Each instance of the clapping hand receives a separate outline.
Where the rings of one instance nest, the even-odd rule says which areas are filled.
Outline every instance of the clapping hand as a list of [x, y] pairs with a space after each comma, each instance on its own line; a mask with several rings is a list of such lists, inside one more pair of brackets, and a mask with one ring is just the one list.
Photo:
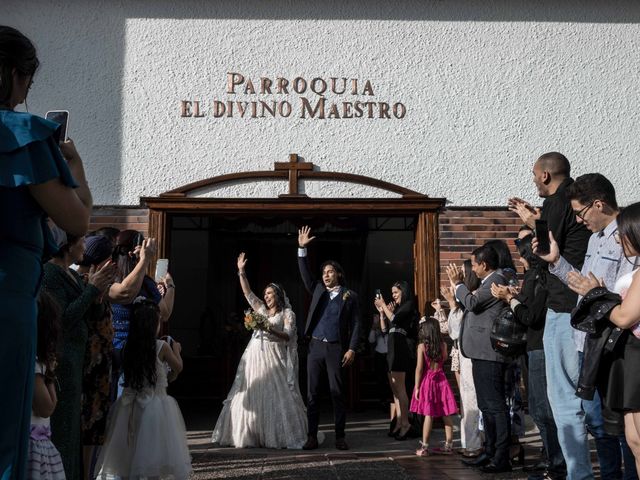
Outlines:
[[380, 294], [380, 296], [375, 298], [374, 300], [374, 304], [376, 308], [380, 313], [381, 311], [382, 313], [385, 302], [382, 296]]
[[298, 243], [300, 248], [306, 248], [306, 247], [312, 240], [316, 238], [317, 237], [313, 236], [310, 237], [310, 233], [311, 229], [307, 226], [303, 226], [299, 231], [298, 238]]
[[498, 285], [495, 283], [491, 283], [491, 292], [494, 297], [500, 300], [507, 302], [513, 297], [513, 295], [508, 286], [504, 285]]
[[101, 266], [97, 267], [92, 265], [88, 274], [87, 283], [92, 285], [102, 293], [104, 293], [108, 287], [113, 281], [116, 271], [116, 265], [111, 261], [107, 261]]
[[568, 273], [568, 285], [570, 289], [582, 296], [583, 296], [592, 289], [598, 287], [605, 287], [603, 279], [599, 279], [591, 272], [589, 272], [588, 276], [584, 276], [577, 272], [573, 271]]
[[463, 270], [454, 264], [450, 264], [444, 268], [449, 279], [450, 283], [453, 288], [458, 284], [463, 282], [464, 274]]
[[454, 309], [455, 305], [456, 305], [457, 301], [455, 297], [455, 292], [454, 288], [450, 287], [442, 287], [441, 289], [441, 293], [444, 298], [448, 302], [451, 309]]
[[508, 198], [508, 209], [518, 215], [525, 224], [531, 228], [535, 228], [535, 220], [540, 219], [541, 213], [540, 208], [534, 207], [523, 199], [516, 197]]

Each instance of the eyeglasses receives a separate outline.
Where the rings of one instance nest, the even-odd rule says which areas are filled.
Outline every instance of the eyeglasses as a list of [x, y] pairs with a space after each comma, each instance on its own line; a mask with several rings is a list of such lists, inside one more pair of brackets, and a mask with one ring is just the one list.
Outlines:
[[593, 206], [595, 201], [592, 201], [591, 203], [580, 210], [581, 211], [575, 212], [576, 217], [580, 218], [582, 220], [586, 219], [585, 218], [586, 212]]

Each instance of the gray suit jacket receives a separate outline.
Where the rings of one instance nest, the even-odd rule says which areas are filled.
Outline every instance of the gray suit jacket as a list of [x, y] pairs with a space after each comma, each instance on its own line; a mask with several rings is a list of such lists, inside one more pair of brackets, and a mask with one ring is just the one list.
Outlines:
[[491, 283], [506, 285], [506, 280], [499, 269], [488, 276], [475, 293], [471, 293], [464, 285], [457, 287], [456, 296], [466, 310], [460, 333], [460, 347], [464, 356], [471, 359], [501, 362], [507, 362], [509, 359], [493, 350], [490, 339], [491, 328], [494, 320], [507, 306], [501, 301], [491, 295]]

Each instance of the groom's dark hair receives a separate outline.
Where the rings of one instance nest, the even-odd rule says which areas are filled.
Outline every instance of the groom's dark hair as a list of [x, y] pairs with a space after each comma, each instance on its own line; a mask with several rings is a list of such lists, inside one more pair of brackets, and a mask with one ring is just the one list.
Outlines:
[[339, 263], [333, 260], [326, 260], [321, 266], [321, 275], [324, 271], [325, 267], [329, 265], [333, 267], [337, 274], [338, 278], [338, 283], [342, 286], [346, 286], [346, 280], [343, 268], [341, 266]]

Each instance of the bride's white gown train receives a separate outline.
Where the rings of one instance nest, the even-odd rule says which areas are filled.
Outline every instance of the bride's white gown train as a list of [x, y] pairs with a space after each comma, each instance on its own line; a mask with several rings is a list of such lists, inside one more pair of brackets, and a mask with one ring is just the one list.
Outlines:
[[307, 439], [307, 422], [306, 411], [300, 392], [298, 381], [298, 365], [297, 342], [295, 315], [289, 307], [269, 318], [265, 304], [252, 293], [245, 298], [254, 310], [268, 317], [272, 329], [285, 332], [290, 337], [288, 342], [263, 331], [254, 331], [251, 339], [239, 363], [233, 384], [219, 416], [212, 435], [212, 441], [220, 446], [282, 448], [300, 449]]

